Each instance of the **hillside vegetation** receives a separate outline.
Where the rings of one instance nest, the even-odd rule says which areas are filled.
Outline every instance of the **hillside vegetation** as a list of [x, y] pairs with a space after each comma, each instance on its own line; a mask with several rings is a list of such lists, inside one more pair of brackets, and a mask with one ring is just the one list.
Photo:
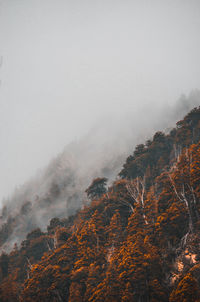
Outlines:
[[[10, 253], [3, 253], [0, 257], [0, 301], [5, 302], [60, 302], [64, 301], [75, 302], [119, 302], [168, 302], [196, 302], [200, 300], [200, 126], [200, 107], [192, 110], [167, 134], [156, 132], [152, 139], [136, 147], [132, 155], [128, 157], [113, 185], [107, 185], [107, 177], [101, 177], [94, 179], [90, 186], [85, 189], [91, 203], [67, 218], [52, 218], [45, 232], [38, 228], [29, 233], [18, 248], [17, 244]], [[12, 221], [1, 230], [0, 239], [4, 241], [9, 231], [9, 227], [16, 224]], [[24, 214], [24, 219], [27, 219], [30, 205], [28, 202], [21, 210]], [[50, 203], [54, 202], [53, 196], [58, 194], [58, 188], [52, 187], [51, 200], [43, 200]], [[5, 210], [2, 215], [7, 215]]]

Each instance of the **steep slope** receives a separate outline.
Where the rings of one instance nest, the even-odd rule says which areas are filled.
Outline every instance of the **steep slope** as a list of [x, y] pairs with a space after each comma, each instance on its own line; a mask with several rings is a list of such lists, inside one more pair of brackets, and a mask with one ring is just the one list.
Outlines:
[[184, 117], [168, 135], [160, 132], [155, 134], [152, 141], [148, 141], [145, 145], [137, 145], [133, 155], [127, 159], [120, 173], [122, 177], [113, 182], [109, 187], [107, 191], [97, 198], [93, 195], [93, 201], [68, 219], [52, 219], [45, 233], [38, 229], [29, 233], [18, 250], [17, 246], [10, 254], [3, 253], [0, 258], [0, 298], [2, 302], [19, 301], [34, 302], [45, 301], [67, 301], [71, 302], [102, 301], [130, 301], [153, 302], [168, 301], [172, 302], [199, 301], [200, 287], [199, 270], [200, 248], [200, 169], [200, 107], [194, 109]]
[[[0, 250], [10, 251], [16, 242], [19, 244], [25, 238], [27, 233], [38, 227], [44, 231], [47, 225], [52, 217], [64, 218], [75, 213], [77, 209], [81, 208], [88, 201], [84, 192], [93, 178], [100, 176], [108, 177], [110, 184], [119, 172], [124, 161], [136, 144], [143, 141], [143, 137], [148, 137], [152, 135], [154, 131], [160, 128], [165, 129], [172, 126], [176, 119], [182, 117], [186, 110], [195, 104], [200, 103], [200, 92], [197, 91], [190, 94], [188, 98], [182, 97], [175, 107], [162, 109], [158, 108], [154, 108], [154, 114], [150, 115], [147, 107], [143, 109], [143, 120], [136, 118], [136, 113], [130, 118], [121, 117], [114, 122], [109, 120], [104, 120], [88, 133], [82, 140], [72, 143], [66, 147], [64, 151], [51, 161], [47, 168], [40, 172], [31, 180], [16, 190], [12, 197], [3, 201], [2, 214], [0, 218]], [[126, 177], [130, 172], [131, 168], [127, 168]], [[151, 178], [153, 172], [156, 176], [160, 171], [151, 172]], [[153, 144], [157, 145], [155, 137]], [[148, 154], [142, 154], [143, 158]], [[151, 145], [152, 153], [154, 147]], [[153, 161], [157, 160], [156, 155]], [[142, 164], [146, 165], [145, 160]], [[164, 164], [160, 162], [161, 167]], [[123, 177], [123, 169], [121, 174]]]

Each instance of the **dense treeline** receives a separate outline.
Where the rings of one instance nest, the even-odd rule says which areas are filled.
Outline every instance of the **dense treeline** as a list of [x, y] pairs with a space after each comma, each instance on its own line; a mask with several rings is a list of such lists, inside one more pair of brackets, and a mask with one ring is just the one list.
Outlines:
[[3, 253], [0, 258], [0, 301], [5, 302], [19, 301], [23, 302], [54, 301], [84, 302], [88, 301], [109, 302], [128, 301], [153, 302], [168, 301], [173, 302], [200, 301], [200, 194], [200, 108], [195, 108], [167, 135], [159, 131], [146, 144], [137, 146], [133, 154], [129, 156], [120, 173], [120, 177], [110, 187], [106, 187], [107, 178], [96, 178], [86, 190], [92, 200], [90, 205], [85, 207], [74, 215], [67, 219], [52, 218], [46, 232], [36, 229], [27, 235], [20, 247], [15, 246], [10, 254]]
[[148, 187], [153, 184], [155, 178], [165, 169], [169, 169], [173, 162], [181, 153], [184, 147], [190, 146], [190, 145], [199, 141], [200, 137], [200, 116], [199, 109], [194, 108], [190, 113], [186, 115], [184, 119], [178, 122], [177, 123], [177, 127], [171, 130], [168, 136], [161, 132], [156, 132], [152, 140], [148, 140], [145, 144], [141, 144], [136, 147], [133, 155], [129, 156], [126, 161], [119, 175], [123, 178], [133, 179], [139, 176], [146, 177], [146, 184]]

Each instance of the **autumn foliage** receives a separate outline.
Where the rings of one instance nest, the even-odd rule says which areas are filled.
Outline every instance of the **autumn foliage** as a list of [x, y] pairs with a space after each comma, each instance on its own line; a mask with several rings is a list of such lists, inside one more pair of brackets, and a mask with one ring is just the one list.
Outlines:
[[3, 253], [0, 257], [0, 302], [19, 302], [60, 302], [64, 301], [75, 302], [139, 302], [191, 302], [200, 302], [200, 167], [200, 108], [195, 108], [168, 134], [158, 132], [154, 135], [153, 140], [137, 147], [132, 155], [128, 157], [118, 178], [108, 189], [105, 187], [107, 179], [103, 178], [95, 179], [86, 192], [92, 200], [90, 205], [77, 212], [75, 216], [67, 219], [53, 218], [47, 228], [47, 233], [37, 229], [29, 233], [19, 249], [17, 247], [9, 254]]

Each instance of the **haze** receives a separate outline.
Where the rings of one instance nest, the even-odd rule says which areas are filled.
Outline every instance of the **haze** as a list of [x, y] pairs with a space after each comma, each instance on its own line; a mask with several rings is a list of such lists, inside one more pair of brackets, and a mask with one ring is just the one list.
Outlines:
[[[50, 159], [63, 149], [67, 143], [78, 139], [88, 132], [91, 127], [106, 115], [111, 122], [127, 115], [134, 119], [143, 120], [143, 108], [148, 107], [150, 117], [154, 114], [156, 108], [173, 104], [183, 93], [187, 95], [192, 90], [200, 87], [200, 62], [199, 58], [200, 48], [200, 0], [129, 1], [105, 0], [75, 0], [71, 1], [57, 0], [0, 0], [0, 54], [1, 58], [0, 83], [0, 198], [11, 194], [14, 188], [21, 184], [34, 174], [36, 170], [46, 165]], [[126, 123], [121, 119], [120, 128]]]

